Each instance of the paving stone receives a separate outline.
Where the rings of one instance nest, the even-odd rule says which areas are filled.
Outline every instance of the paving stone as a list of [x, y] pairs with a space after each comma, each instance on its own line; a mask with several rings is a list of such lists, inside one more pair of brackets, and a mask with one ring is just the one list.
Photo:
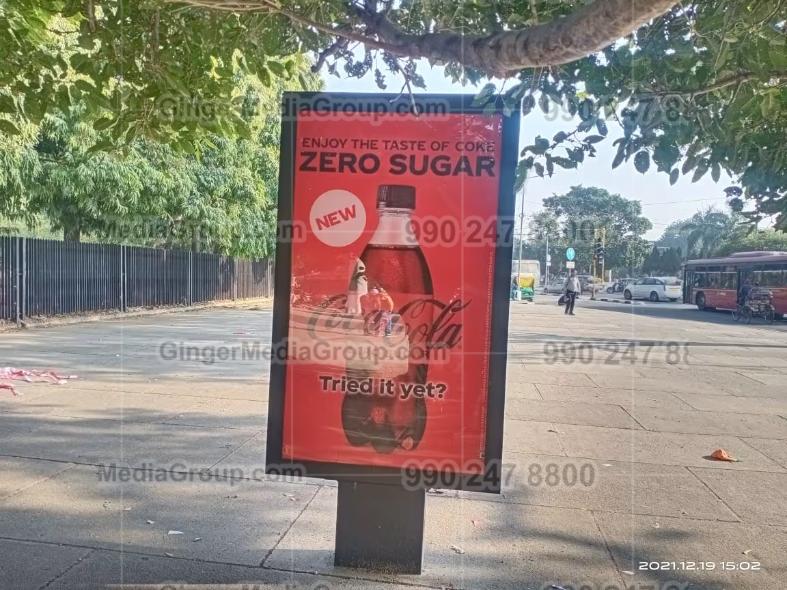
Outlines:
[[692, 394], [680, 392], [673, 394], [695, 409], [705, 411], [738, 412], [753, 414], [766, 414], [787, 415], [787, 399], [780, 399], [760, 397], [722, 396], [698, 394]]
[[[783, 472], [783, 468], [736, 437], [725, 435], [704, 435], [654, 432], [638, 430], [612, 429], [586, 426], [561, 425], [559, 436], [567, 456], [657, 464], [690, 466], [727, 469], [753, 470]], [[741, 461], [734, 463], [715, 461], [706, 458], [715, 450], [722, 448]]]
[[555, 424], [548, 422], [506, 420], [504, 426], [504, 452], [518, 452], [553, 455], [561, 455], [565, 454], [558, 435], [558, 429]]
[[640, 390], [653, 390], [665, 392], [687, 392], [694, 393], [699, 392], [724, 395], [730, 394], [721, 390], [715, 385], [692, 379], [681, 378], [663, 379], [642, 377], [638, 375], [621, 373], [615, 374], [609, 374], [597, 374], [591, 375], [593, 381], [598, 387], [621, 388], [626, 388]]
[[267, 427], [267, 420], [268, 402], [228, 399], [222, 398], [220, 399], [207, 399], [174, 416], [170, 416], [167, 421], [174, 424], [220, 428], [229, 428], [259, 431]]
[[544, 401], [521, 399], [513, 399], [506, 402], [506, 416], [511, 419], [522, 420], [548, 421], [557, 424], [579, 424], [620, 428], [641, 428], [633, 418], [620, 407], [616, 405], [583, 403], [579, 402]]
[[740, 372], [745, 376], [750, 377], [751, 379], [763, 384], [777, 386], [782, 388], [783, 393], [787, 387], [787, 380], [784, 374], [780, 373], [749, 372]]
[[693, 472], [729, 506], [743, 521], [787, 527], [787, 473], [741, 472], [737, 471], [690, 468]]
[[163, 557], [154, 557], [129, 553], [96, 551], [48, 587], [55, 590], [92, 590], [96, 588], [122, 584], [124, 590], [172, 590], [190, 588], [207, 590], [219, 584], [226, 584], [238, 589], [299, 590], [335, 589], [348, 590], [384, 588], [388, 590], [403, 590], [410, 587], [363, 579], [361, 571], [353, 575], [357, 579], [289, 572], [192, 560]]
[[20, 404], [18, 408], [6, 408], [6, 412], [18, 414], [52, 415], [78, 418], [107, 419], [146, 422], [166, 420], [171, 416], [199, 405], [202, 400], [192, 397], [167, 396], [121, 391], [105, 391], [68, 386], [53, 386], [45, 393], [36, 395], [30, 403]]
[[[141, 465], [166, 467], [176, 464], [182, 464], [196, 470], [208, 467], [221, 459], [255, 434], [251, 431], [217, 428], [205, 428], [164, 424], [152, 424], [129, 421], [69, 418], [56, 416], [15, 415], [17, 431], [7, 435], [0, 434], [0, 454], [96, 464]], [[141, 414], [130, 415], [130, 419]]]
[[67, 569], [90, 554], [91, 550], [77, 547], [67, 547], [50, 544], [32, 543], [12, 540], [0, 539], [0, 587], [10, 590], [38, 590], [44, 587]]
[[[493, 501], [616, 512], [628, 514], [644, 514], [714, 520], [739, 521], [738, 517], [685, 467], [612, 461], [608, 462], [589, 459], [508, 453], [502, 469], [503, 494], [485, 496], [489, 501]], [[462, 492], [460, 496], [475, 496]]]
[[[635, 575], [625, 575], [626, 583], [637, 588], [645, 588], [647, 584], [656, 584], [656, 588], [687, 588], [691, 590], [758, 590], [782, 588], [787, 577], [787, 563], [784, 559], [784, 552], [787, 547], [787, 531], [772, 527], [763, 528], [746, 523], [732, 523], [671, 519], [661, 517], [614, 514], [596, 514], [597, 520], [619, 569], [631, 572]], [[760, 563], [760, 571], [722, 571], [722, 562], [742, 563]], [[660, 569], [640, 570], [640, 562], [647, 562]], [[713, 563], [713, 571], [700, 571], [701, 563]], [[685, 571], [692, 566], [694, 571]]]
[[650, 407], [676, 407], [691, 410], [691, 406], [679, 399], [678, 394], [653, 390], [644, 390], [620, 388], [573, 387], [546, 385], [537, 385], [538, 389], [542, 396], [546, 400], [607, 404], [619, 405], [628, 410], [639, 406]]
[[[1, 503], [0, 536], [144, 553], [161, 556], [168, 552], [176, 556], [257, 566], [292, 523], [317, 490], [314, 486], [268, 482], [229, 481], [218, 478], [165, 474], [155, 471], [101, 470], [85, 466], [79, 466], [7, 499]], [[168, 533], [181, 530], [182, 535]]]
[[524, 367], [517, 379], [527, 383], [578, 386], [594, 387], [595, 385], [587, 375], [579, 372], [568, 372], [543, 368], [534, 368]]
[[740, 436], [759, 436], [777, 439], [787, 439], [787, 421], [779, 416], [724, 412], [696, 411], [666, 408], [646, 408], [640, 407], [631, 410], [633, 417], [648, 430], [663, 432], [678, 432], [700, 434], [728, 434]]
[[5, 497], [19, 492], [72, 467], [72, 464], [58, 462], [0, 456], [0, 495], [0, 502]]
[[528, 399], [541, 400], [542, 398], [535, 384], [529, 383], [520, 383], [509, 378], [506, 388], [506, 399]]
[[[588, 582], [601, 587], [606, 583], [621, 583], [591, 514], [587, 511], [539, 507], [428, 496], [426, 514], [424, 571], [421, 576], [396, 576], [396, 581], [442, 587], [493, 589], [549, 588], [551, 584], [579, 586], [579, 582]], [[265, 562], [268, 567], [325, 573], [342, 573], [346, 570], [332, 566], [335, 529], [336, 490], [324, 487]], [[385, 574], [377, 574], [378, 579], [393, 579]]]
[[787, 469], [787, 441], [758, 438], [745, 438], [744, 441], [774, 461], [778, 463], [783, 467]]

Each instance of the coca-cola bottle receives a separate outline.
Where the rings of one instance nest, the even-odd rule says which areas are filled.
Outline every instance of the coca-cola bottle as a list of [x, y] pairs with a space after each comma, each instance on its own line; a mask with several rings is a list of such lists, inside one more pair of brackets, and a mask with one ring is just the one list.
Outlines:
[[[378, 359], [375, 367], [357, 372], [350, 362], [347, 366], [348, 376], [392, 381], [394, 386], [382, 393], [377, 389], [373, 395], [346, 395], [343, 401], [342, 414], [344, 431], [349, 442], [356, 446], [370, 444], [379, 453], [389, 453], [398, 448], [408, 451], [416, 448], [422, 439], [426, 424], [426, 405], [423, 396], [409, 396], [402, 400], [399, 384], [426, 383], [428, 367], [427, 336], [433, 313], [432, 299], [433, 289], [429, 268], [412, 228], [412, 215], [416, 204], [415, 187], [403, 185], [380, 185], [377, 196], [378, 225], [361, 256], [368, 282], [369, 295], [364, 318], [365, 334], [376, 335], [381, 350], [389, 351], [385, 359]], [[396, 367], [395, 375], [390, 374], [390, 367]]]

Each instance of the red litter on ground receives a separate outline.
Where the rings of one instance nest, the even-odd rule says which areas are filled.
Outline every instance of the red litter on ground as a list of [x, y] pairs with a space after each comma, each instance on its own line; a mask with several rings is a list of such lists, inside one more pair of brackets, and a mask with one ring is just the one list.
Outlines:
[[[28, 383], [41, 382], [62, 385], [66, 383], [70, 380], [77, 379], [77, 375], [60, 375], [53, 371], [29, 370], [21, 369], [10, 367], [0, 367], [0, 381], [23, 381]], [[0, 389], [10, 390], [13, 395], [20, 395], [12, 384], [0, 383]]]
[[718, 461], [734, 462], [738, 462], [738, 460], [730, 455], [726, 450], [722, 449], [716, 449], [710, 456], [711, 459]]

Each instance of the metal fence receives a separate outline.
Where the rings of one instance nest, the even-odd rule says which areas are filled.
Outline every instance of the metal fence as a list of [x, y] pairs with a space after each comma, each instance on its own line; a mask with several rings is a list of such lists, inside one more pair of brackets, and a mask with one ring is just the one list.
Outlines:
[[272, 296], [273, 288], [272, 260], [249, 260], [212, 254], [116, 245], [82, 243], [0, 236], [0, 320], [20, 322], [26, 318], [164, 306], [188, 306], [196, 303]]

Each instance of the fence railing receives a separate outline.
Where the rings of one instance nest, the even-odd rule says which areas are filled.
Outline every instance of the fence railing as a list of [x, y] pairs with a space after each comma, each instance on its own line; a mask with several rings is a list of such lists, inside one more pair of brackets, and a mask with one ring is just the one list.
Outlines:
[[273, 296], [273, 272], [271, 259], [251, 260], [213, 254], [118, 245], [78, 243], [16, 237], [0, 236], [0, 320], [20, 322], [28, 318], [150, 307], [187, 306], [198, 303]]

